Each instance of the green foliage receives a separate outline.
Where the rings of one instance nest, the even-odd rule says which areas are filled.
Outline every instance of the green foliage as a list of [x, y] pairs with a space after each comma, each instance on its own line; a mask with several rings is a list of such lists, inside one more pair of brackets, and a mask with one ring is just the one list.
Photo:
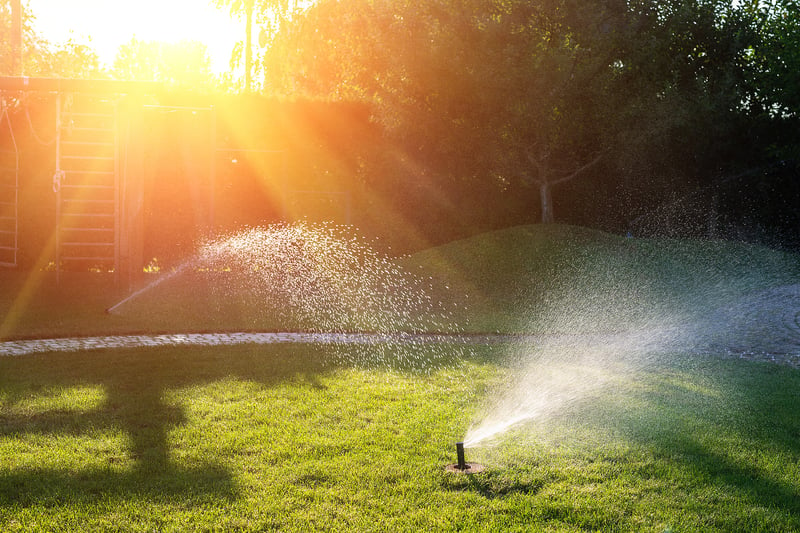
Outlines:
[[[277, 35], [267, 59], [267, 74], [271, 87], [296, 96], [365, 101], [373, 107], [373, 116], [394, 144], [392, 149], [451, 189], [485, 181], [504, 189], [516, 181], [538, 186], [542, 194], [542, 218], [549, 221], [553, 206], [549, 199], [551, 186], [586, 174], [590, 179], [580, 179], [587, 196], [608, 198], [623, 214], [630, 206], [662, 201], [667, 192], [708, 182], [793, 152], [796, 116], [785, 111], [793, 107], [797, 17], [790, 1], [771, 4], [709, 0], [694, 1], [581, 2], [566, 0], [535, 2], [478, 0], [399, 2], [372, 0], [330, 1], [318, 2]], [[397, 176], [386, 176], [385, 166], [373, 170], [388, 179], [416, 181], [422, 172], [395, 171]]]
[[472, 178], [489, 172], [515, 180], [521, 172], [531, 174], [529, 156], [563, 164], [571, 157], [581, 160], [599, 149], [597, 136], [586, 130], [579, 141], [565, 132], [589, 129], [593, 124], [585, 106], [594, 106], [606, 89], [598, 77], [600, 66], [595, 55], [587, 54], [557, 10], [549, 12], [526, 2], [439, 1], [399, 2], [364, 1], [354, 2], [320, 2], [308, 11], [302, 24], [276, 43], [276, 56], [285, 66], [272, 72], [278, 86], [315, 97], [366, 100], [374, 106], [375, 118], [389, 135], [413, 153], [413, 157], [451, 175]]
[[[22, 72], [28, 76], [90, 78], [105, 77], [100, 66], [97, 54], [88, 46], [69, 40], [64, 43], [50, 43], [35, 32], [32, 24], [33, 20], [27, 8], [22, 10]], [[3, 2], [0, 7], [0, 75], [19, 75], [12, 71], [12, 26], [10, 2]]]
[[[254, 74], [263, 76], [267, 70], [264, 48], [272, 48], [276, 34], [287, 26], [305, 7], [306, 2], [299, 0], [213, 0], [214, 5], [219, 8], [227, 7], [231, 15], [243, 19], [246, 25], [246, 35], [244, 40], [237, 43], [232, 51], [230, 62], [231, 71], [247, 66], [248, 60], [252, 62], [250, 75]], [[253, 36], [254, 25], [259, 29], [257, 39], [258, 46], [256, 48]], [[241, 83], [239, 90], [250, 91], [252, 87], [245, 87]], [[271, 89], [267, 80], [267, 86], [262, 88], [268, 91]]]
[[162, 82], [171, 87], [196, 90], [213, 87], [213, 78], [210, 59], [206, 46], [200, 42], [186, 41], [168, 43], [138, 40], [134, 37], [130, 41], [119, 48], [113, 64], [115, 76], [123, 80], [156, 81]]
[[760, 45], [751, 50], [754, 67], [754, 104], [758, 106], [763, 114], [768, 115], [775, 131], [773, 136], [768, 139], [770, 152], [777, 157], [800, 158], [800, 140], [797, 133], [797, 122], [800, 117], [800, 38], [800, 6], [795, 0], [784, 0], [762, 5], [752, 5], [753, 16], [758, 20], [761, 39]]

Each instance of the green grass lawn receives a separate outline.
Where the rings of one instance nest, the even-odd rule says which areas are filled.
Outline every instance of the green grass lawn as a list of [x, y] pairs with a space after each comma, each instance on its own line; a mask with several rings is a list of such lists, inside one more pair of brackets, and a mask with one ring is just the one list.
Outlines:
[[502, 346], [480, 348], [429, 371], [342, 366], [321, 346], [285, 346], [263, 347], [138, 349], [0, 359], [0, 529], [7, 531], [117, 530], [121, 531], [241, 530], [450, 531], [797, 531], [800, 527], [800, 372], [779, 366], [709, 359], [694, 362], [680, 356], [546, 422], [515, 429], [505, 447], [467, 449], [468, 459], [486, 464], [486, 472], [470, 476], [446, 473], [445, 465], [455, 461], [454, 443], [461, 439], [486, 396], [506, 375]]
[[[378, 367], [361, 349], [311, 345], [211, 347], [164, 347], [0, 357], [0, 531], [112, 531], [263, 530], [296, 531], [799, 531], [800, 520], [800, 371], [780, 365], [668, 353], [551, 416], [512, 429], [500, 447], [467, 448], [468, 460], [484, 463], [486, 471], [471, 476], [447, 473], [444, 466], [455, 461], [455, 445], [514, 375], [520, 352], [505, 346], [385, 347]], [[538, 331], [616, 329], [672, 314], [700, 315], [748, 293], [800, 281], [800, 263], [794, 255], [744, 245], [627, 239], [576, 228], [556, 226], [515, 228], [460, 241], [397, 261], [432, 282], [432, 294], [453, 309], [453, 324], [470, 331]], [[0, 282], [1, 338], [178, 330], [300, 328], [291, 316], [258, 314], [246, 295], [210, 309], [211, 298], [184, 279], [152, 293], [128, 313], [109, 316], [102, 311], [121, 297], [107, 281], [92, 280], [94, 287], [72, 280], [57, 288], [44, 272], [41, 278], [7, 275]]]

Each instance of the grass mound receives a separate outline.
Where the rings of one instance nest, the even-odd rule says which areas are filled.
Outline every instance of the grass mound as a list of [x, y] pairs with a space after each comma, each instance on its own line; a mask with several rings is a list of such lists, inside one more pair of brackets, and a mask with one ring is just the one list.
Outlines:
[[[717, 241], [631, 239], [579, 227], [560, 225], [529, 225], [490, 232], [437, 247], [392, 261], [400, 271], [412, 274], [419, 280], [407, 286], [424, 289], [427, 312], [443, 314], [430, 317], [411, 317], [419, 329], [483, 332], [545, 332], [617, 330], [673, 320], [689, 321], [735, 304], [745, 295], [800, 282], [800, 259], [797, 255], [745, 244]], [[58, 288], [52, 272], [6, 273], [0, 281], [0, 339], [142, 332], [325, 329], [325, 324], [311, 322], [286, 311], [281, 302], [267, 299], [246, 285], [227, 289], [222, 283], [231, 273], [188, 271], [172, 276], [121, 308], [119, 314], [109, 315], [103, 312], [125, 296], [103, 277], [66, 275]], [[396, 296], [391, 293], [410, 291], [382, 284], [389, 300]], [[149, 275], [145, 282], [152, 283], [158, 276]], [[370, 301], [381, 306], [380, 296]], [[320, 308], [312, 300], [308, 309]]]
[[678, 319], [690, 321], [734, 302], [746, 295], [767, 289], [800, 282], [800, 257], [794, 254], [746, 244], [720, 241], [627, 238], [584, 228], [561, 225], [528, 225], [491, 232], [420, 252], [401, 261], [406, 269], [423, 272], [434, 280], [433, 286], [449, 290], [441, 298], [455, 297], [459, 319], [470, 329], [478, 331], [545, 332], [625, 329], [633, 326]]

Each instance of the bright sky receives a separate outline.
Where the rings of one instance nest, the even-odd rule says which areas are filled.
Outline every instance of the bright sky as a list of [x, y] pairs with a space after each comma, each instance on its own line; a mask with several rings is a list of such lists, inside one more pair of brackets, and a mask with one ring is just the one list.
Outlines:
[[244, 40], [245, 22], [230, 18], [228, 9], [218, 9], [211, 5], [211, 0], [132, 0], [120, 2], [115, 0], [30, 0], [25, 3], [35, 16], [34, 27], [40, 36], [53, 43], [61, 43], [71, 39], [79, 43], [89, 45], [107, 66], [111, 66], [119, 46], [128, 42], [135, 36], [138, 40], [174, 42], [185, 40], [199, 41], [207, 45], [214, 72], [227, 72], [232, 48], [236, 42]]

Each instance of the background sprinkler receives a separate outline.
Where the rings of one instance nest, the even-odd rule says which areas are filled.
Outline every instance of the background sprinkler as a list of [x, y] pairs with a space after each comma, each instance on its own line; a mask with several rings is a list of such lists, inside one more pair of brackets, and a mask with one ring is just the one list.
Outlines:
[[457, 442], [456, 445], [457, 459], [457, 463], [447, 465], [446, 470], [450, 472], [456, 473], [471, 474], [481, 472], [484, 470], [484, 466], [477, 463], [467, 463], [465, 459], [464, 444], [463, 442]]

